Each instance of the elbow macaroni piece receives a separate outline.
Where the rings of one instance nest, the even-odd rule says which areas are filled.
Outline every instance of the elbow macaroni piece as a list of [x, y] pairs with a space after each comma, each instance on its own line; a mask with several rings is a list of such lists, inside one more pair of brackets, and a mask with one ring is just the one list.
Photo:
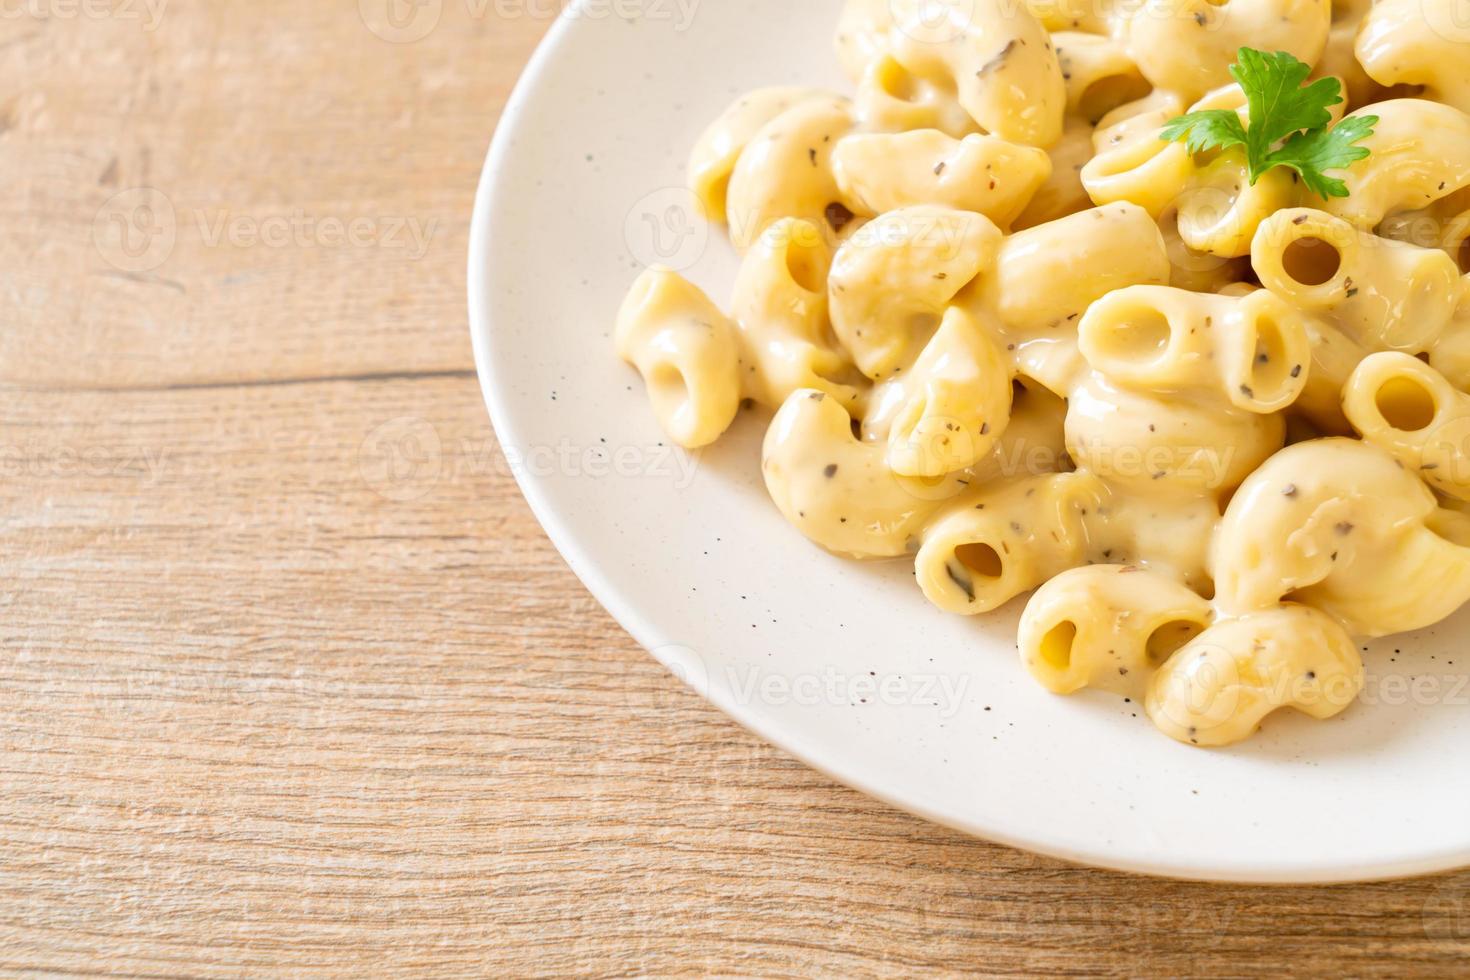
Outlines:
[[871, 216], [912, 206], [933, 205], [983, 214], [1002, 229], [1010, 226], [1050, 175], [1051, 162], [1045, 150], [1012, 144], [995, 137], [973, 134], [959, 141], [938, 130], [917, 130], [899, 134], [854, 134], [840, 141], [832, 156], [833, 171], [841, 192], [859, 214]]
[[1160, 390], [1206, 388], [1242, 410], [1263, 415], [1283, 410], [1295, 402], [1305, 385], [1311, 359], [1306, 320], [1286, 303], [1262, 289], [1241, 297], [1201, 294], [1164, 286], [1133, 286], [1110, 293], [1091, 305], [1078, 327], [1081, 351], [1093, 368], [1115, 382], [1137, 388]]
[[972, 466], [990, 453], [1009, 424], [1012, 392], [1011, 374], [991, 340], [974, 318], [958, 307], [950, 307], [939, 328], [909, 372], [897, 383], [900, 392], [889, 428], [887, 465], [901, 476], [935, 478]]
[[855, 122], [850, 101], [834, 95], [799, 101], [758, 130], [740, 154], [729, 179], [725, 212], [732, 242], [742, 251], [752, 245], [771, 224], [783, 218], [799, 218], [820, 226], [830, 227], [834, 238], [856, 229], [831, 171], [830, 158], [834, 144], [851, 130]]
[[910, 9], [898, 18], [891, 36], [894, 58], [911, 72], [955, 92], [958, 101], [983, 130], [1008, 141], [1046, 148], [1060, 139], [1066, 103], [1066, 90], [1061, 69], [1049, 35], [1026, 9], [1000, 0], [934, 0], [918, 3], [899, 1]]
[[1427, 350], [1454, 315], [1464, 289], [1456, 262], [1441, 250], [1423, 248], [1379, 237], [1323, 212], [1302, 208], [1279, 211], [1259, 227], [1251, 248], [1252, 265], [1264, 287], [1294, 307], [1328, 319], [1352, 339], [1370, 349]]
[[915, 561], [917, 581], [929, 600], [946, 611], [969, 615], [991, 611], [1068, 568], [1083, 563], [1087, 539], [1084, 517], [1098, 506], [1106, 491], [1098, 478], [1079, 472], [1022, 478], [981, 494], [959, 498], [926, 531]]
[[1223, 611], [1241, 613], [1271, 608], [1288, 595], [1333, 616], [1353, 633], [1370, 637], [1415, 630], [1443, 619], [1470, 598], [1470, 550], [1446, 534], [1434, 496], [1423, 483], [1385, 451], [1367, 443], [1331, 437], [1297, 444], [1276, 454], [1249, 477], [1230, 502], [1217, 537], [1214, 558], [1217, 602]]
[[1057, 694], [1070, 694], [1091, 686], [1133, 695], [1143, 689], [1150, 674], [1185, 643], [1208, 627], [1213, 616], [1208, 602], [1172, 578], [1131, 565], [1111, 564], [1085, 566], [1064, 571], [1041, 586], [1027, 604], [1019, 627], [1018, 644], [1023, 665], [1046, 689]]
[[953, 86], [944, 80], [932, 81], [912, 73], [890, 53], [883, 53], [872, 61], [859, 84], [855, 100], [860, 127], [863, 131], [893, 133], [936, 128], [955, 139], [979, 132], [979, 127], [959, 101]]
[[1354, 111], [1351, 116], [1378, 116], [1373, 134], [1357, 144], [1371, 153], [1340, 173], [1349, 196], [1333, 198], [1324, 204], [1324, 210], [1362, 229], [1374, 229], [1390, 214], [1423, 207], [1470, 185], [1470, 115], [1453, 107], [1421, 99], [1395, 99]]
[[1240, 47], [1247, 46], [1268, 51], [1285, 51], [1309, 64], [1315, 64], [1326, 46], [1330, 23], [1330, 0], [1234, 0], [1223, 4], [1202, 0], [1146, 0], [1128, 18], [1126, 30], [1127, 50], [1150, 83], [1159, 88], [1174, 91], [1191, 100], [1231, 81], [1228, 69]]
[[777, 413], [765, 437], [762, 453], [762, 470], [768, 492], [786, 519], [809, 539], [836, 554], [860, 559], [897, 557], [916, 549], [923, 526], [944, 501], [964, 491], [963, 477], [955, 475], [931, 481], [912, 481], [898, 476], [887, 467], [882, 447], [861, 442], [853, 436], [851, 416], [837, 401], [814, 389], [794, 392]]
[[992, 265], [1002, 237], [997, 226], [981, 214], [939, 207], [921, 206], [890, 212], [867, 224], [837, 251], [828, 285], [833, 328], [864, 374], [876, 381], [907, 368], [937, 326], [954, 296], [983, 270]]
[[706, 129], [691, 152], [688, 168], [690, 186], [706, 217], [712, 221], [722, 223], [726, 221], [726, 199], [730, 179], [740, 157], [756, 135], [768, 124], [799, 103], [822, 97], [827, 94], [816, 89], [797, 87], [770, 87], [753, 91], [740, 98]]
[[1321, 720], [1343, 712], [1356, 698], [1364, 686], [1364, 668], [1350, 636], [1328, 616], [1308, 606], [1289, 604], [1216, 623], [1186, 644], [1152, 677], [1144, 703], [1151, 720], [1177, 741], [1200, 746], [1222, 746], [1239, 742], [1253, 733], [1268, 714], [1289, 706]]
[[1470, 502], [1470, 396], [1455, 389], [1443, 375], [1417, 358], [1393, 351], [1371, 354], [1358, 365], [1342, 395], [1346, 416], [1365, 441], [1380, 447], [1442, 494]]
[[1123, 47], [1109, 38], [1087, 33], [1062, 32], [1054, 34], [1053, 39], [1067, 94], [1067, 113], [1083, 119], [1094, 126], [1107, 115], [1125, 104], [1132, 103], [1149, 95], [1151, 86]]
[[667, 268], [655, 267], [645, 271], [633, 285], [618, 314], [615, 332], [617, 355], [640, 370], [659, 421], [672, 439], [685, 448], [697, 448], [713, 442], [730, 426], [740, 405], [740, 385], [737, 366], [739, 354], [733, 325], [698, 288]]
[[851, 409], [857, 405], [865, 381], [830, 332], [826, 284], [832, 253], [821, 230], [808, 221], [786, 217], [771, 225], [744, 257], [735, 285], [731, 313], [742, 341], [742, 386], [748, 397], [773, 408], [781, 406], [795, 389], [811, 388], [823, 391]]
[[1356, 42], [1356, 55], [1366, 74], [1383, 86], [1406, 85], [1423, 85], [1425, 97], [1449, 104], [1464, 112], [1470, 112], [1470, 18], [1456, 0], [1379, 0], [1366, 15]]

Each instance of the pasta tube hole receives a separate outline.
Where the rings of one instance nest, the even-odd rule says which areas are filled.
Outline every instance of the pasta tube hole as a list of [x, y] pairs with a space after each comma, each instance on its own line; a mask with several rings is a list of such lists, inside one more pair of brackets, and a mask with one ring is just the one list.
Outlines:
[[1258, 396], [1268, 399], [1275, 396], [1288, 384], [1293, 368], [1300, 377], [1300, 366], [1288, 363], [1287, 342], [1281, 325], [1270, 317], [1263, 317], [1255, 323], [1256, 341], [1250, 371], [1250, 387]]
[[1176, 620], [1165, 623], [1152, 632], [1146, 642], [1146, 653], [1149, 664], [1155, 667], [1161, 666], [1165, 662], [1176, 652], [1204, 630], [1204, 624], [1187, 620]]
[[1168, 320], [1163, 314], [1155, 310], [1140, 309], [1132, 312], [1101, 333], [1099, 345], [1105, 357], [1123, 362], [1146, 363], [1155, 360], [1165, 352], [1170, 342], [1172, 331]]
[[1282, 255], [1282, 266], [1287, 275], [1297, 283], [1307, 286], [1319, 286], [1332, 280], [1341, 268], [1342, 257], [1338, 249], [1322, 239], [1310, 235], [1295, 240], [1287, 245]]
[[955, 556], [965, 568], [975, 575], [982, 578], [997, 579], [1001, 577], [1003, 572], [1003, 562], [995, 548], [983, 542], [973, 542], [958, 546], [955, 550]]
[[652, 369], [646, 382], [651, 400], [665, 418], [672, 418], [689, 402], [690, 394], [684, 376], [674, 364], [666, 361], [661, 362]]
[[1416, 380], [1407, 377], [1399, 376], [1388, 379], [1375, 393], [1375, 405], [1381, 417], [1391, 428], [1405, 432], [1414, 432], [1423, 430], [1432, 422], [1436, 414], [1436, 406], [1432, 393]]
[[1456, 253], [1456, 258], [1459, 269], [1464, 274], [1470, 275], [1470, 237], [1468, 237], [1460, 243]]
[[919, 79], [890, 57], [884, 59], [877, 68], [875, 80], [879, 89], [884, 93], [898, 100], [906, 102], [918, 102], [922, 94]]
[[1078, 100], [1078, 112], [1094, 125], [1108, 113], [1122, 105], [1140, 99], [1149, 94], [1151, 87], [1141, 76], [1121, 74], [1100, 78], [1087, 86]]
[[1069, 620], [1063, 620], [1054, 626], [1042, 637], [1038, 652], [1043, 661], [1056, 671], [1063, 672], [1070, 668], [1073, 647], [1077, 636], [1077, 626]]
[[800, 229], [792, 229], [791, 234], [798, 236], [788, 243], [785, 252], [785, 261], [788, 274], [794, 283], [804, 291], [814, 294], [824, 294], [826, 289], [826, 274], [817, 232], [810, 225]]

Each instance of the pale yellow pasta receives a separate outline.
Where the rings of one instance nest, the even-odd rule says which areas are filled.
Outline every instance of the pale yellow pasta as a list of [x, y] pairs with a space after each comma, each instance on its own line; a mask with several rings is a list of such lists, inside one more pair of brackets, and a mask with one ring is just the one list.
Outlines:
[[857, 213], [869, 216], [917, 205], [935, 205], [983, 214], [1003, 229], [1010, 226], [1050, 175], [1052, 163], [1045, 150], [1010, 143], [996, 137], [973, 134], [959, 141], [938, 130], [923, 129], [897, 134], [855, 134], [840, 140], [832, 155], [832, 170], [843, 196]]
[[1228, 68], [1243, 45], [1266, 51], [1284, 51], [1311, 65], [1317, 61], [1326, 46], [1330, 22], [1329, 0], [1233, 0], [1224, 4], [1201, 0], [1142, 0], [1126, 22], [1126, 48], [1146, 78], [1158, 88], [1174, 91], [1191, 100], [1232, 81]]
[[[1201, 459], [1197, 463], [1215, 475], [1196, 485], [1167, 480], [1151, 484], [1148, 494], [1129, 492], [1128, 486], [1116, 485], [1103, 505], [1088, 517], [1089, 559], [1094, 562], [1131, 564], [1159, 573], [1205, 595], [1211, 592], [1210, 545], [1221, 517], [1220, 499], [1225, 488], [1214, 485], [1226, 481], [1223, 450], [1218, 461]], [[1139, 459], [1146, 468], [1148, 460]]]
[[832, 335], [828, 318], [827, 279], [833, 253], [822, 230], [807, 220], [784, 218], [769, 226], [745, 256], [734, 288], [731, 315], [739, 328], [742, 352], [741, 388], [748, 397], [773, 408], [778, 407], [798, 388], [820, 389], [850, 408], [855, 407], [866, 382]]
[[1158, 217], [1158, 224], [1170, 266], [1169, 285], [1195, 292], [1219, 292], [1239, 283], [1250, 270], [1249, 256], [1225, 257], [1195, 250], [1184, 242], [1178, 226], [1178, 212], [1170, 208]]
[[933, 481], [911, 481], [894, 474], [885, 462], [885, 448], [859, 441], [853, 436], [851, 416], [836, 400], [815, 389], [794, 392], [776, 414], [765, 437], [762, 453], [762, 471], [768, 492], [786, 519], [809, 539], [836, 554], [859, 559], [897, 557], [918, 547], [919, 535], [935, 510], [966, 487], [962, 476], [952, 476]]
[[[761, 89], [735, 102], [705, 132], [689, 158], [689, 183], [708, 218], [724, 222], [741, 261], [727, 317], [691, 282], [661, 266], [641, 274], [617, 316], [616, 350], [642, 373], [658, 421], [680, 446], [698, 447], [774, 408], [759, 461], [767, 491], [785, 520], [821, 549], [854, 559], [910, 559], [923, 596], [950, 614], [984, 614], [1036, 589], [1022, 613], [1017, 646], [1026, 671], [1059, 695], [1094, 688], [1141, 701], [1155, 726], [1186, 745], [1230, 746], [1283, 707], [1326, 719], [1350, 706], [1365, 682], [1355, 641], [1436, 624], [1470, 600], [1470, 26], [1452, 0], [971, 0], [846, 0], [837, 28], [836, 55], [857, 89], [853, 99], [802, 86]], [[1346, 97], [1330, 106], [1319, 85], [1295, 108], [1248, 70], [1237, 84], [1230, 71], [1241, 47], [1296, 56], [1298, 77], [1340, 79]], [[1241, 126], [1248, 144], [1190, 150], [1176, 123], [1187, 112], [1211, 113], [1215, 133]], [[1312, 112], [1365, 129], [1351, 164], [1319, 127], [1289, 130]]]
[[932, 80], [919, 76], [900, 63], [891, 52], [883, 52], [869, 64], [859, 84], [855, 98], [857, 116], [862, 130], [870, 132], [902, 132], [920, 129], [937, 129], [957, 139], [978, 132], [980, 128], [959, 100], [953, 84], [947, 79]]
[[1470, 113], [1470, 14], [1458, 0], [1379, 0], [1366, 16], [1356, 41], [1356, 55], [1367, 75], [1383, 86], [1408, 85], [1423, 86], [1425, 96]]
[[1108, 114], [1123, 105], [1143, 98], [1150, 93], [1151, 87], [1123, 46], [1109, 38], [1081, 32], [1058, 32], [1052, 38], [1065, 86], [1067, 111], [1095, 125]]
[[1383, 237], [1423, 247], [1442, 249], [1454, 260], [1462, 273], [1470, 274], [1470, 185], [1455, 193], [1435, 200], [1426, 207], [1396, 212], [1387, 216], [1376, 229], [1376, 233]]
[[953, 503], [926, 529], [915, 561], [917, 581], [930, 601], [944, 610], [969, 615], [991, 611], [1052, 577], [1083, 562], [1087, 541], [1084, 518], [1106, 494], [1098, 478], [1079, 472], [1020, 478], [976, 495], [965, 495]]
[[939, 477], [971, 466], [990, 453], [1010, 422], [1011, 394], [1011, 372], [982, 326], [969, 313], [951, 306], [939, 328], [915, 363], [899, 382], [904, 389], [890, 425], [886, 462], [896, 474], [913, 477]]
[[1093, 155], [1092, 139], [1094, 126], [1078, 116], [1068, 116], [1061, 139], [1049, 149], [1049, 175], [1036, 190], [1022, 212], [1012, 223], [1013, 229], [1026, 229], [1091, 208], [1093, 204], [1081, 182], [1081, 169]]
[[1336, 617], [1353, 635], [1374, 636], [1410, 631], [1438, 622], [1470, 599], [1470, 548], [1440, 532], [1447, 530], [1432, 492], [1384, 449], [1356, 440], [1331, 438], [1295, 444], [1275, 455], [1251, 475], [1232, 498], [1217, 536], [1214, 560], [1218, 605], [1227, 615], [1271, 608], [1286, 595]]
[[1028, 601], [1017, 632], [1021, 661], [1036, 680], [1053, 693], [1070, 694], [1091, 686], [1133, 695], [1145, 689], [1150, 674], [1179, 648], [1209, 625], [1213, 616], [1208, 602], [1172, 578], [1130, 564], [1101, 564], [1065, 570], [1041, 586]]
[[1262, 289], [1241, 297], [1201, 294], [1165, 286], [1133, 286], [1110, 293], [1091, 305], [1079, 326], [1080, 349], [1093, 368], [1115, 382], [1137, 388], [1159, 390], [1205, 388], [1243, 410], [1264, 415], [1282, 410], [1296, 401], [1306, 382], [1311, 356], [1305, 319], [1285, 302]]
[[1101, 35], [1109, 35], [1126, 22], [1124, 17], [1128, 4], [1125, 0], [1025, 0], [1025, 6], [1046, 30], [1053, 32], [1078, 31]]
[[1417, 358], [1394, 352], [1380, 352], [1363, 359], [1351, 377], [1343, 394], [1344, 412], [1363, 440], [1383, 449], [1422, 478], [1426, 484], [1446, 495], [1470, 502], [1470, 396], [1455, 389], [1443, 375]]
[[1465, 282], [1465, 298], [1456, 316], [1440, 334], [1429, 354], [1429, 363], [1443, 375], [1459, 390], [1470, 391], [1470, 277]]
[[1368, 349], [1346, 336], [1341, 330], [1321, 318], [1309, 315], [1304, 317], [1313, 360], [1306, 374], [1307, 381], [1293, 408], [1312, 423], [1322, 435], [1350, 435], [1351, 428], [1342, 410], [1342, 391], [1356, 365], [1368, 354]]
[[1259, 228], [1251, 248], [1252, 264], [1263, 286], [1293, 306], [1331, 321], [1351, 339], [1372, 350], [1393, 349], [1415, 352], [1427, 350], [1455, 314], [1464, 288], [1456, 262], [1441, 250], [1419, 247], [1378, 237], [1319, 210], [1300, 208], [1279, 211]]
[[980, 487], [1018, 476], [1060, 472], [1072, 468], [1065, 446], [1065, 430], [1066, 402], [1035, 381], [1019, 377], [1012, 385], [1010, 422], [989, 455], [966, 471], [971, 486]]
[[701, 290], [668, 268], [652, 267], [637, 279], [618, 313], [614, 337], [618, 356], [636, 367], [644, 379], [655, 413], [668, 435], [683, 447], [696, 448], [717, 440], [734, 419], [740, 402], [739, 353], [734, 327]]
[[1327, 42], [1322, 55], [1316, 62], [1313, 78], [1336, 77], [1342, 82], [1348, 109], [1354, 109], [1381, 100], [1386, 89], [1370, 77], [1358, 60], [1356, 45], [1362, 21], [1374, 4], [1369, 0], [1331, 0], [1331, 20]]
[[844, 70], [854, 82], [858, 82], [872, 63], [889, 49], [889, 33], [893, 23], [893, 10], [897, 0], [845, 0], [837, 25], [835, 44], [839, 60]]
[[1331, 618], [1305, 605], [1287, 604], [1216, 623], [1179, 649], [1152, 678], [1144, 703], [1150, 718], [1165, 733], [1181, 742], [1203, 746], [1223, 746], [1238, 742], [1252, 735], [1265, 717], [1282, 708], [1293, 708], [1319, 720], [1334, 717], [1353, 703], [1364, 685], [1365, 671], [1351, 637]]
[[[1229, 258], [1248, 254], [1254, 232], [1273, 212], [1296, 203], [1302, 193], [1289, 172], [1280, 168], [1268, 171], [1252, 185], [1243, 147], [1235, 147], [1199, 158], [1190, 154], [1183, 143], [1161, 141], [1159, 133], [1172, 113], [1166, 108], [1136, 115], [1097, 133], [1098, 153], [1082, 170], [1083, 184], [1096, 202], [1131, 201], [1144, 207], [1152, 216], [1173, 221], [1181, 241], [1193, 251]], [[1247, 122], [1246, 97], [1237, 84], [1211, 92], [1189, 111], [1234, 110]]]
[[1012, 142], [1048, 147], [1060, 139], [1067, 96], [1059, 62], [1048, 34], [1028, 11], [1004, 0], [927, 0], [899, 17], [891, 34], [894, 58], [917, 76], [949, 85], [971, 117], [987, 132]]
[[[783, 218], [799, 218], [830, 228], [834, 238], [856, 229], [849, 210], [841, 202], [841, 193], [831, 172], [830, 159], [834, 144], [850, 131], [855, 122], [850, 101], [830, 96], [799, 101], [758, 130], [740, 155], [729, 180], [726, 201], [726, 217], [732, 242], [742, 251], [754, 243], [770, 224]], [[834, 216], [834, 204], [842, 207]]]
[[1067, 449], [1076, 464], [1126, 491], [1153, 496], [1163, 493], [1221, 494], [1241, 484], [1250, 473], [1283, 445], [1285, 430], [1280, 414], [1259, 414], [1234, 407], [1226, 398], [1181, 400], [1110, 384], [1103, 375], [1093, 373], [1071, 391], [1066, 426]]
[[753, 91], [735, 101], [701, 136], [691, 153], [688, 168], [690, 186], [705, 215], [709, 220], [723, 223], [726, 219], [726, 198], [731, 176], [740, 157], [755, 136], [770, 122], [798, 103], [828, 96], [817, 89], [798, 87], [770, 87]]
[[993, 265], [1002, 237], [993, 222], [978, 213], [922, 205], [887, 213], [867, 224], [838, 250], [831, 272], [829, 290], [832, 326], [864, 374], [877, 381], [909, 365], [935, 329], [954, 296], [983, 270]]
[[1363, 229], [1375, 229], [1387, 216], [1401, 211], [1423, 208], [1470, 185], [1470, 116], [1456, 108], [1422, 99], [1397, 99], [1368, 106], [1351, 113], [1352, 117], [1378, 116], [1372, 135], [1357, 143], [1371, 153], [1339, 173], [1349, 196], [1332, 198], [1323, 205], [1325, 210]]
[[959, 301], [994, 322], [1019, 371], [1037, 379], [1061, 395], [1066, 393], [1082, 364], [1076, 353], [1076, 322], [1091, 303], [1113, 290], [1131, 285], [1168, 282], [1168, 262], [1158, 228], [1142, 209], [1125, 203], [1082, 212], [1007, 236], [1000, 246], [992, 273], [981, 276]]

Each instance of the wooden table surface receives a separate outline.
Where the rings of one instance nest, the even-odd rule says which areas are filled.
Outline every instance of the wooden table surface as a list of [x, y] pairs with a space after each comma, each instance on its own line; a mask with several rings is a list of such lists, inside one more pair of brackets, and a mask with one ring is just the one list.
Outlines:
[[465, 319], [463, 268], [472, 195], [495, 117], [547, 22], [552, 0], [421, 0], [385, 20], [386, 0], [15, 0], [0, 5], [3, 310], [0, 359], [0, 971], [138, 976], [311, 976], [719, 972], [746, 974], [1256, 974], [1285, 968], [1351, 974], [1463, 974], [1470, 966], [1470, 873], [1408, 882], [1326, 888], [1238, 888], [1153, 880], [1083, 869], [958, 836], [841, 788], [764, 744], [683, 689], [625, 635], [570, 574], [530, 514], [498, 453], [474, 379]]

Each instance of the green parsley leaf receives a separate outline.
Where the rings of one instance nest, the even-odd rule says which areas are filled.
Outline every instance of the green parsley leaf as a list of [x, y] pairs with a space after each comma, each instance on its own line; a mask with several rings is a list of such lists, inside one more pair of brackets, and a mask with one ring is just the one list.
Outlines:
[[1341, 169], [1369, 155], [1369, 149], [1353, 145], [1372, 134], [1377, 117], [1351, 117], [1332, 128], [1330, 107], [1343, 102], [1339, 81], [1328, 77], [1304, 86], [1312, 68], [1286, 52], [1269, 53], [1242, 46], [1230, 71], [1246, 95], [1250, 122], [1243, 126], [1237, 113], [1229, 110], [1201, 110], [1169, 120], [1159, 135], [1166, 143], [1184, 138], [1190, 153], [1244, 146], [1252, 186], [1266, 172], [1279, 165], [1293, 169], [1313, 192], [1323, 197], [1346, 197], [1349, 193], [1343, 181], [1325, 176], [1326, 169]]
[[1161, 140], [1171, 142], [1186, 136], [1188, 151], [1193, 154], [1213, 149], [1221, 149], [1236, 145], [1246, 145], [1247, 134], [1238, 114], [1231, 110], [1202, 110], [1178, 117], [1168, 123], [1160, 135]]
[[1295, 134], [1280, 148], [1267, 156], [1266, 167], [1285, 166], [1295, 170], [1309, 189], [1322, 198], [1350, 196], [1343, 180], [1326, 176], [1324, 170], [1343, 169], [1371, 154], [1367, 147], [1352, 145], [1373, 134], [1373, 127], [1380, 121], [1377, 116], [1347, 117], [1331, 130], [1321, 129]]

